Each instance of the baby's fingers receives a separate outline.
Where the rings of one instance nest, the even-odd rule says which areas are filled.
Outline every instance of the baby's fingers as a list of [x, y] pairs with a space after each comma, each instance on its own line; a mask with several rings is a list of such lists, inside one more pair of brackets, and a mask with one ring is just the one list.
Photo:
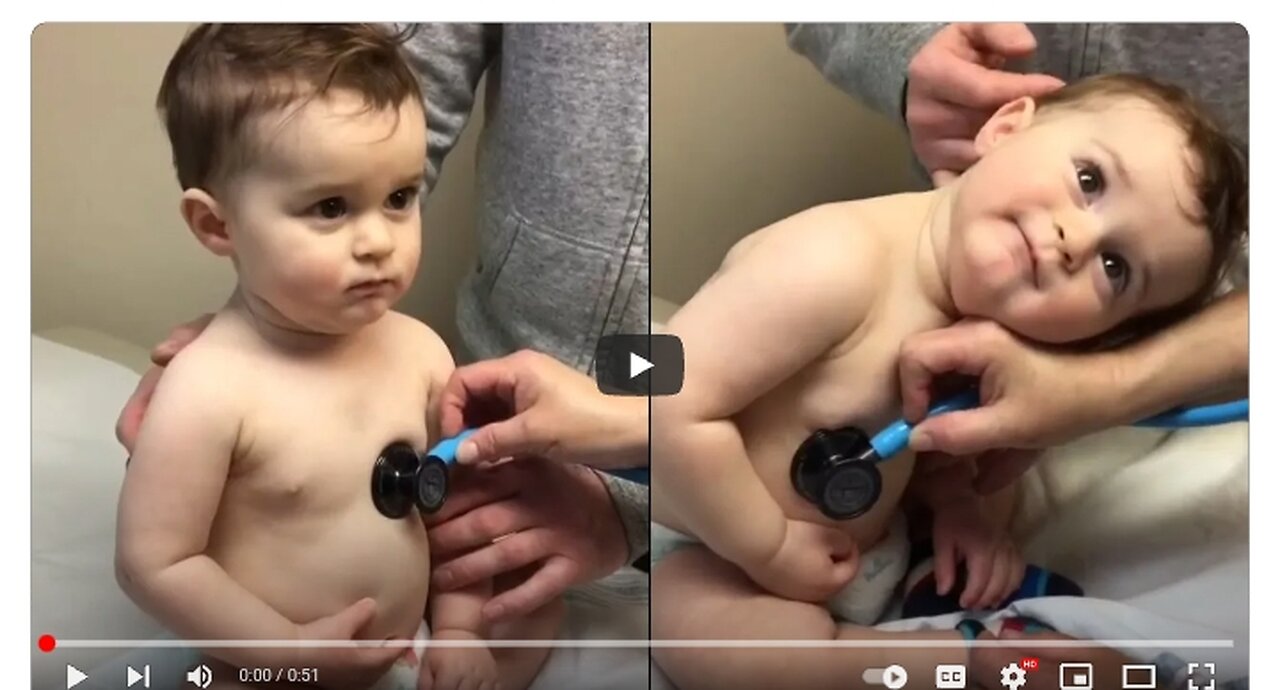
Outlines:
[[990, 581], [993, 564], [992, 554], [988, 551], [977, 553], [965, 553], [965, 562], [967, 578], [966, 587], [960, 598], [959, 602], [963, 608], [968, 609], [977, 607]]
[[949, 539], [942, 538], [937, 540], [937, 548], [935, 552], [935, 562], [934, 569], [938, 595], [944, 595], [951, 591], [954, 584], [956, 566], [955, 551], [954, 546]]
[[1002, 601], [1007, 592], [1010, 574], [1009, 565], [1009, 555], [1006, 549], [997, 546], [993, 551], [990, 577], [979, 599], [978, 607], [985, 609], [993, 608]]
[[1021, 555], [1015, 546], [1009, 545], [1010, 556], [1008, 565], [1009, 577], [1006, 590], [1002, 599], [1007, 598], [1020, 588], [1025, 577], [1026, 571], [1026, 565]]

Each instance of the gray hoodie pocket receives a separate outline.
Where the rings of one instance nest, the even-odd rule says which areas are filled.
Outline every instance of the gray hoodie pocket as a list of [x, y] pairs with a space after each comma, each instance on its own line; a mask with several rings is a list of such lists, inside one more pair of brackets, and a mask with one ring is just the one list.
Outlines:
[[531, 347], [559, 357], [574, 366], [586, 366], [596, 337], [598, 315], [608, 303], [611, 283], [607, 278], [616, 273], [615, 258], [601, 249], [584, 246], [559, 232], [527, 221], [511, 210], [487, 209], [482, 214], [482, 242], [479, 261], [479, 293], [485, 296], [486, 310], [512, 348]]

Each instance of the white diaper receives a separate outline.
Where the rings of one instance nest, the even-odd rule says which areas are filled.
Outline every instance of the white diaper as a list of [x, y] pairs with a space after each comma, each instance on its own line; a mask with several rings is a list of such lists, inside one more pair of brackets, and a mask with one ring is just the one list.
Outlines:
[[425, 619], [420, 625], [415, 637], [413, 646], [405, 652], [412, 651], [412, 659], [407, 653], [394, 663], [387, 673], [369, 690], [417, 690], [420, 668], [427, 647], [426, 643], [430, 638], [430, 632]]
[[899, 513], [891, 521], [888, 531], [877, 545], [861, 554], [858, 572], [852, 581], [827, 602], [828, 609], [839, 618], [855, 624], [869, 626], [878, 622], [895, 595], [897, 587], [906, 574], [910, 556], [910, 545], [907, 521], [903, 514]]
[[[898, 585], [905, 576], [910, 556], [910, 546], [906, 517], [900, 513], [891, 520], [888, 531], [879, 543], [861, 555], [858, 573], [852, 581], [827, 602], [827, 608], [839, 619], [860, 625], [869, 626], [875, 624], [884, 613], [894, 596]], [[687, 535], [655, 522], [651, 526], [651, 561], [655, 565], [678, 548], [701, 543]]]

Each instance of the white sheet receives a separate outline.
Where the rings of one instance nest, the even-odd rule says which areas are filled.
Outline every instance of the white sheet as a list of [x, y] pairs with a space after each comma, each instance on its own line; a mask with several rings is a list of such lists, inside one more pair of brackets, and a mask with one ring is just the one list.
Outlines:
[[[165, 636], [164, 630], [135, 607], [117, 586], [113, 573], [115, 510], [127, 455], [114, 439], [114, 423], [119, 410], [138, 380], [138, 374], [114, 362], [33, 336], [33, 444], [33, 555], [33, 637], [46, 632], [63, 639], [155, 639]], [[603, 582], [570, 591], [564, 639], [648, 639], [648, 578], [629, 568]], [[52, 654], [33, 653], [33, 688], [65, 688], [65, 664], [72, 663], [91, 676], [80, 688], [123, 688], [127, 665], [152, 664], [152, 688], [181, 687], [190, 655], [179, 651], [156, 650], [123, 656], [120, 649], [58, 650]], [[648, 649], [563, 648], [555, 650], [533, 688], [642, 689], [648, 686]]]

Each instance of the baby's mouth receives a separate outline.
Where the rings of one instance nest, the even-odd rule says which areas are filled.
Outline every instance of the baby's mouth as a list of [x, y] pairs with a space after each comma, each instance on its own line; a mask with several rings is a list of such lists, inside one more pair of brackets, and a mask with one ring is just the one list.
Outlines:
[[1038, 267], [1038, 261], [1036, 257], [1035, 248], [1022, 224], [1015, 221], [1015, 225], [1024, 242], [1029, 260], [1030, 269], [1030, 280], [1035, 288], [1039, 290]]
[[389, 278], [380, 278], [382, 279], [367, 280], [356, 283], [349, 287], [347, 291], [360, 292], [373, 292], [394, 287], [395, 281]]

